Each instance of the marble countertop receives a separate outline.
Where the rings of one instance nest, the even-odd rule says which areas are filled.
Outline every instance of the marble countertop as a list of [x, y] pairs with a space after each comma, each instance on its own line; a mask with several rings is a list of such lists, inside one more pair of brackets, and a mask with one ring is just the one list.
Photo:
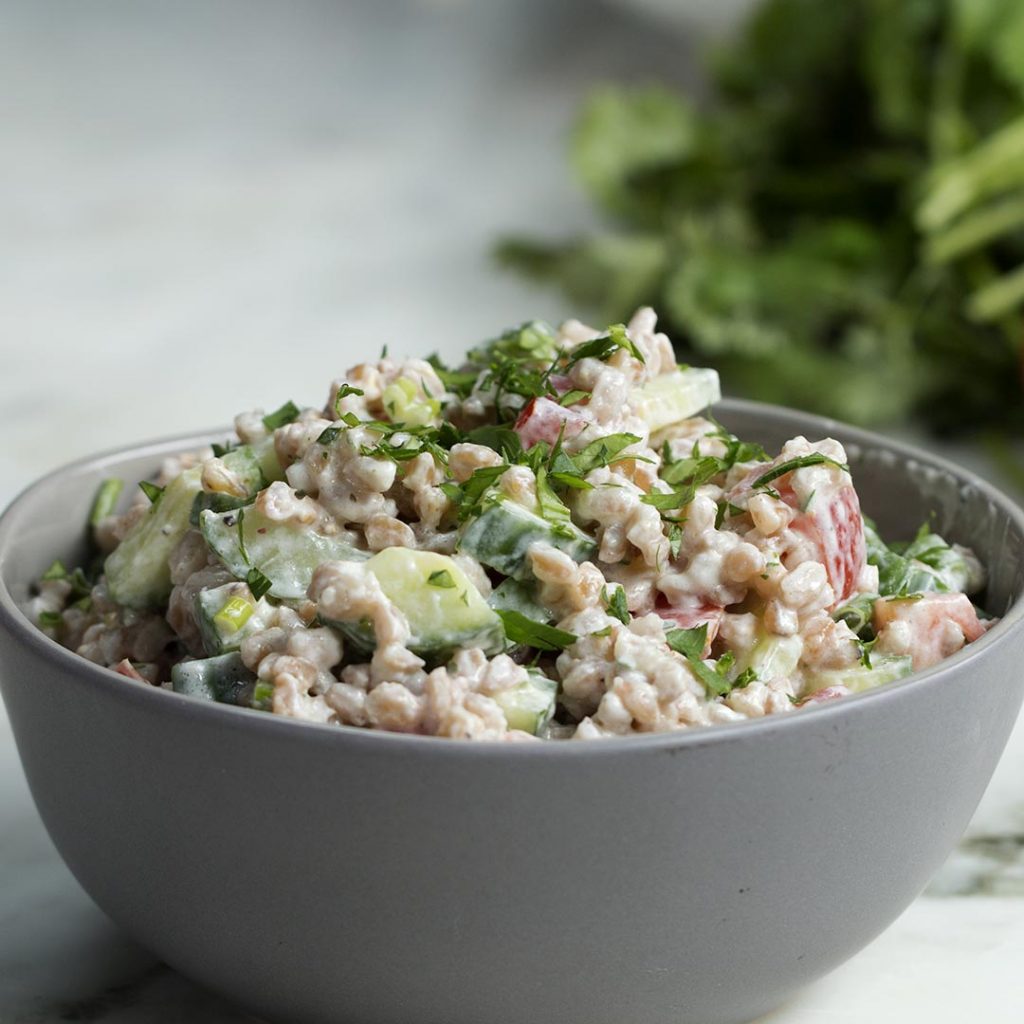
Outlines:
[[[386, 342], [393, 351], [456, 351], [500, 325], [539, 315], [555, 321], [571, 312], [560, 298], [498, 273], [487, 257], [493, 236], [507, 227], [564, 233], [587, 223], [588, 213], [564, 169], [564, 135], [572, 109], [590, 85], [607, 78], [686, 77], [695, 44], [586, 0], [475, 5], [455, 0], [395, 4], [201, 0], [76, 3], [55, 0], [6, 3], [0, 66], [0, 507], [40, 473], [71, 459], [131, 440], [205, 428], [253, 405], [275, 407], [288, 397], [318, 403], [330, 377]], [[1016, 731], [968, 835], [923, 896], [876, 943], [769, 1019], [775, 1024], [1019, 1022], [1024, 1004], [1024, 722]], [[166, 968], [113, 927], [77, 886], [47, 838], [24, 782], [6, 718], [0, 712], [0, 1021], [4, 1024], [230, 1022], [250, 1019]], [[956, 454], [989, 468], [966, 449]]]

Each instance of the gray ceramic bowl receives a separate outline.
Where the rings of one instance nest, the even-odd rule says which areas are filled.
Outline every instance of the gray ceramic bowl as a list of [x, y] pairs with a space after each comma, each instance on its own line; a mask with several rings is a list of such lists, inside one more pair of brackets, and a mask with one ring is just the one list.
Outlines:
[[549, 745], [473, 744], [308, 725], [135, 685], [62, 649], [36, 630], [17, 609], [31, 580], [56, 556], [74, 559], [94, 486], [105, 475], [141, 476], [164, 454], [199, 443], [195, 437], [164, 442], [80, 463], [39, 481], [0, 520], [0, 630], [3, 692], [31, 790], [54, 842], [84, 888], [119, 925], [174, 968], [274, 1021], [376, 1024], [572, 1024], [711, 1024], [751, 1020], [851, 956], [887, 926], [915, 897], [961, 835], [993, 771], [1020, 705], [1024, 686], [1024, 513], [975, 477], [928, 455], [831, 422], [752, 403], [723, 402], [719, 415], [737, 433], [775, 447], [792, 435], [836, 436], [847, 444], [864, 506], [889, 536], [907, 536], [932, 512], [943, 535], [975, 547], [992, 571], [987, 606], [1004, 619], [984, 637], [940, 666], [886, 689], [775, 719], [646, 738]]

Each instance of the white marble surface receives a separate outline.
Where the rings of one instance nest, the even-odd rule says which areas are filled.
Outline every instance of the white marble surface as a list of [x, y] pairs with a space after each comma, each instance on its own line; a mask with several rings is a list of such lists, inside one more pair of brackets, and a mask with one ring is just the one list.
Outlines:
[[[675, 37], [580, 0], [474, 5], [447, 0], [420, 4], [68, 2], [4, 3], [0, 53], [0, 506], [36, 475], [69, 459], [131, 440], [209, 426], [254, 403], [273, 407], [285, 399], [319, 401], [326, 381], [354, 358], [388, 343], [394, 351], [454, 350], [500, 326], [535, 314], [555, 319], [569, 312], [560, 300], [498, 274], [486, 259], [489, 240], [504, 227], [567, 231], [586, 222], [587, 211], [565, 174], [563, 136], [571, 109], [589, 85], [606, 77], [687, 74], [686, 48]], [[925, 894], [871, 947], [771, 1018], [773, 1024], [863, 1024], [867, 1022], [1018, 1024], [1024, 1013], [1024, 726], [1019, 726], [964, 844]], [[5, 718], [0, 715], [0, 1020], [1, 1024], [229, 1022], [248, 1018], [158, 964], [113, 927], [83, 894], [59, 860], [32, 807]]]

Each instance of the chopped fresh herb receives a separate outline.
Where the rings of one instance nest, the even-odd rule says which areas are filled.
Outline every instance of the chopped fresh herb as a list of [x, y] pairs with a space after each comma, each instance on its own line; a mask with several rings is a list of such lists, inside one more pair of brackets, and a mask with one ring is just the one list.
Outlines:
[[630, 617], [625, 590], [621, 585], [616, 585], [610, 595], [607, 587], [602, 588], [602, 598], [609, 614], [616, 618], [625, 625], [629, 625]]
[[742, 689], [758, 679], [757, 673], [752, 667], [748, 667], [737, 676], [732, 685], [734, 689]]
[[679, 557], [684, 537], [683, 528], [677, 523], [671, 523], [668, 536], [669, 540], [670, 556], [673, 560]]
[[244, 526], [245, 510], [243, 508], [239, 510], [236, 522], [238, 537], [238, 543], [240, 552], [244, 561], [248, 565], [252, 565], [246, 549], [244, 534]]
[[560, 397], [559, 402], [563, 407], [567, 407], [589, 398], [592, 392], [577, 389], [573, 389], [566, 392]]
[[546, 469], [542, 467], [536, 472], [536, 489], [538, 500], [538, 510], [541, 517], [552, 523], [566, 525], [572, 522], [569, 508], [563, 503], [549, 483]]
[[151, 505], [155, 507], [164, 493], [164, 489], [149, 481], [144, 480], [139, 482], [139, 487], [151, 502]]
[[455, 394], [462, 399], [470, 394], [479, 374], [478, 370], [454, 371], [445, 366], [436, 353], [429, 355], [427, 360], [434, 369], [446, 390]]
[[458, 517], [461, 522], [480, 513], [485, 495], [488, 490], [509, 467], [505, 463], [497, 466], [482, 467], [474, 471], [470, 478], [460, 486], [449, 481], [441, 485], [442, 491], [456, 504]]
[[594, 637], [606, 637], [610, 636], [612, 628], [610, 624], [599, 630], [593, 631], [588, 635]]
[[430, 573], [427, 579], [427, 584], [438, 588], [451, 589], [455, 588], [456, 584], [449, 570], [445, 569], [441, 569]]
[[467, 442], [488, 447], [496, 451], [509, 461], [517, 461], [523, 454], [522, 446], [519, 436], [515, 431], [508, 427], [493, 425], [487, 425], [473, 429], [464, 437]]
[[848, 625], [852, 632], [862, 639], [868, 639], [873, 635], [871, 627], [874, 605], [878, 595], [866, 594], [857, 594], [841, 605], [832, 612], [832, 618], [836, 621], [843, 621]]
[[71, 585], [71, 590], [70, 599], [74, 601], [91, 595], [93, 584], [87, 577], [83, 569], [79, 568], [75, 568], [67, 578]]
[[38, 624], [43, 628], [57, 628], [61, 626], [63, 622], [63, 617], [60, 612], [50, 611], [44, 611], [39, 613], [38, 620]]
[[94, 526], [100, 521], [113, 513], [124, 486], [124, 481], [116, 478], [110, 478], [101, 483], [96, 494], [91, 510], [89, 520], [90, 524]]
[[573, 349], [570, 354], [567, 369], [586, 358], [594, 358], [605, 361], [619, 349], [625, 349], [641, 363], [645, 362], [643, 355], [635, 344], [628, 336], [626, 328], [623, 324], [616, 324], [607, 328], [607, 333], [582, 344]]
[[666, 640], [670, 648], [684, 656], [691, 669], [711, 696], [722, 696], [732, 689], [733, 683], [723, 674], [731, 666], [727, 658], [726, 665], [721, 673], [706, 664], [702, 657], [707, 638], [707, 623], [689, 629], [671, 629], [666, 632]]
[[41, 576], [41, 580], [45, 581], [56, 580], [61, 580], [67, 578], [68, 573], [63, 563], [59, 560], [55, 560]]
[[800, 512], [806, 512], [810, 506], [816, 494], [816, 489], [811, 491], [800, 505]]
[[264, 711], [271, 711], [273, 706], [274, 687], [271, 683], [264, 681], [256, 681], [252, 692], [251, 705], [253, 709]]
[[849, 473], [849, 467], [819, 452], [813, 452], [808, 454], [784, 461], [762, 474], [753, 481], [753, 488], [761, 488], [770, 482], [798, 469], [819, 465], [829, 465]]
[[278, 409], [271, 413], [262, 417], [262, 421], [267, 430], [272, 432], [285, 425], [292, 422], [298, 418], [300, 410], [290, 399]]
[[318, 437], [316, 443], [325, 446], [330, 446], [343, 431], [343, 428], [331, 426], [324, 429]]
[[335, 415], [340, 418], [342, 411], [339, 406], [341, 401], [345, 398], [351, 395], [364, 396], [365, 392], [361, 389], [351, 386], [346, 383], [342, 383], [337, 392], [334, 405]]
[[700, 658], [706, 645], [707, 639], [707, 623], [689, 629], [675, 628], [666, 631], [665, 639], [670, 648], [688, 658]]
[[214, 457], [221, 458], [237, 447], [230, 442], [227, 442], [222, 445], [214, 442], [211, 447]]
[[355, 427], [360, 426], [363, 422], [353, 412], [346, 412], [338, 418], [349, 427]]
[[623, 450], [643, 440], [638, 436], [630, 433], [616, 433], [599, 438], [587, 445], [573, 456], [572, 460], [580, 474], [585, 474], [594, 469], [610, 465], [617, 461], [623, 461], [630, 458], [636, 458], [640, 461], [651, 461], [643, 457], [632, 455], [622, 456]]
[[269, 592], [273, 585], [272, 581], [257, 568], [253, 566], [246, 575], [246, 582], [255, 600], [259, 601], [263, 596]]
[[578, 638], [575, 634], [531, 619], [517, 611], [506, 609], [495, 609], [502, 620], [508, 640], [514, 644], [523, 644], [541, 651], [554, 651], [561, 650], [576, 642]]

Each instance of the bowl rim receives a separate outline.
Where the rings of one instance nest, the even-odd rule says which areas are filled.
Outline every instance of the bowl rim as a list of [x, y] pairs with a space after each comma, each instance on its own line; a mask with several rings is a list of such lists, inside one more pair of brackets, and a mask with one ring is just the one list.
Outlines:
[[[930, 686], [984, 656], [991, 648], [1024, 636], [1024, 592], [1020, 593], [997, 623], [981, 637], [935, 665], [883, 687], [802, 709], [800, 714], [785, 714], [659, 733], [604, 738], [594, 743], [555, 742], [455, 741], [444, 738], [306, 721], [203, 700], [151, 685], [139, 685], [108, 668], [91, 662], [50, 638], [23, 613], [0, 572], [0, 629], [56, 669], [80, 676], [109, 697], [151, 711], [159, 711], [214, 723], [218, 721], [280, 738], [305, 736], [308, 742], [386, 750], [443, 757], [568, 757], [585, 759], [664, 751], [769, 737], [782, 730], [826, 726], [838, 716], [850, 718], [866, 707], [881, 708], [882, 703]], [[890, 451], [904, 461], [916, 461], [977, 490], [1024, 533], [1024, 507], [972, 471], [914, 445], [830, 418], [781, 406], [744, 399], [725, 398], [714, 407], [723, 417], [732, 412], [765, 417], [803, 433], [811, 422], [825, 437], [836, 428], [861, 448]], [[17, 541], [15, 522], [24, 505], [56, 481], [131, 459], [163, 456], [209, 444], [212, 438], [233, 433], [230, 427], [186, 433], [104, 451], [60, 466], [23, 488], [0, 515], [0, 569], [7, 549]]]

